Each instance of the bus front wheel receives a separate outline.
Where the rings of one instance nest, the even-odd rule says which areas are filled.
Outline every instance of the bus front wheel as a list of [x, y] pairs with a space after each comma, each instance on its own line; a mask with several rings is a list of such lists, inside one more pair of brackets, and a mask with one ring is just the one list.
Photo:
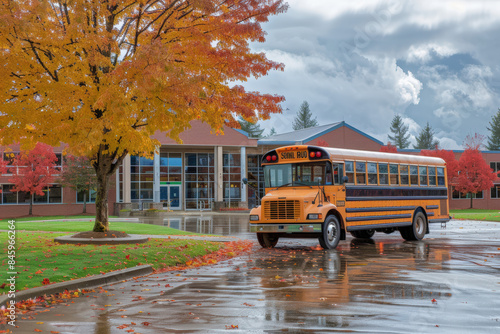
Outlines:
[[319, 242], [321, 246], [325, 249], [332, 249], [336, 248], [340, 240], [341, 234], [341, 230], [340, 225], [337, 218], [333, 215], [329, 215], [326, 219], [324, 223], [323, 222], [322, 234], [319, 238]]
[[257, 238], [260, 245], [264, 248], [274, 248], [278, 242], [279, 238], [278, 234], [272, 233], [257, 233]]
[[400, 228], [401, 235], [405, 240], [410, 241], [418, 241], [423, 239], [425, 235], [427, 227], [427, 219], [422, 211], [417, 211], [414, 216], [412, 225], [406, 227]]

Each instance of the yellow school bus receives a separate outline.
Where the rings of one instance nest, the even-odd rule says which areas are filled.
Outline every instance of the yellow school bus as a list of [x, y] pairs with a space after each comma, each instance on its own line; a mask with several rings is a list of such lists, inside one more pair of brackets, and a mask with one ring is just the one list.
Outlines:
[[261, 247], [270, 248], [275, 246], [280, 238], [318, 238], [322, 247], [326, 249], [336, 248], [340, 240], [345, 240], [347, 231], [357, 238], [371, 238], [375, 232], [391, 233], [398, 230], [405, 240], [421, 240], [429, 230], [429, 223], [444, 223], [450, 220], [448, 204], [448, 193], [445, 162], [440, 158], [301, 145], [277, 148], [265, 154], [262, 159], [265, 183], [265, 193], [260, 206], [250, 211], [250, 231], [256, 233]]

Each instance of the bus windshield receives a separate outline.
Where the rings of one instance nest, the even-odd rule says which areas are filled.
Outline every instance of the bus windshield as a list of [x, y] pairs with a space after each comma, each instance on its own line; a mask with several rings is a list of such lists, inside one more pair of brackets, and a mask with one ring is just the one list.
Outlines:
[[270, 165], [264, 166], [265, 187], [296, 186], [332, 185], [332, 170], [330, 162], [321, 161], [319, 162], [312, 162], [288, 164]]

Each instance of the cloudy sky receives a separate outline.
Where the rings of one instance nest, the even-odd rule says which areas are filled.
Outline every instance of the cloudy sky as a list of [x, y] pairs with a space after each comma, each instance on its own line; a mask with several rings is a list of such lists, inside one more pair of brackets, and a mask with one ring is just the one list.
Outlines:
[[285, 72], [273, 72], [265, 77], [245, 83], [246, 89], [283, 95], [286, 99], [283, 105], [287, 111], [280, 115], [273, 115], [270, 120], [259, 123], [268, 131], [273, 127], [280, 133], [292, 131], [292, 122], [304, 99], [308, 102], [320, 125], [343, 121], [385, 142], [393, 116], [400, 113], [410, 128], [412, 140], [429, 121], [443, 149], [460, 149], [466, 135], [477, 132], [487, 136], [490, 132], [485, 128], [500, 106], [500, 2], [494, 0], [484, 1], [471, 0], [467, 1], [431, 0], [423, 1], [371, 0], [288, 0], [290, 7], [287, 13], [272, 17], [263, 27], [268, 33], [266, 43], [252, 44], [253, 50], [266, 52], [269, 59], [285, 63]]

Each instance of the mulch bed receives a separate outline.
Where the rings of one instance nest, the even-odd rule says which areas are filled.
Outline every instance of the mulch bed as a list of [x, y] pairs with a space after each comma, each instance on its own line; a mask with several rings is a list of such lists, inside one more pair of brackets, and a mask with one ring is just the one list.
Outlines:
[[121, 231], [113, 231], [111, 230], [107, 232], [98, 232], [90, 231], [80, 232], [76, 234], [71, 236], [71, 238], [91, 238], [95, 239], [102, 238], [123, 238], [128, 237], [130, 236], [126, 233]]

